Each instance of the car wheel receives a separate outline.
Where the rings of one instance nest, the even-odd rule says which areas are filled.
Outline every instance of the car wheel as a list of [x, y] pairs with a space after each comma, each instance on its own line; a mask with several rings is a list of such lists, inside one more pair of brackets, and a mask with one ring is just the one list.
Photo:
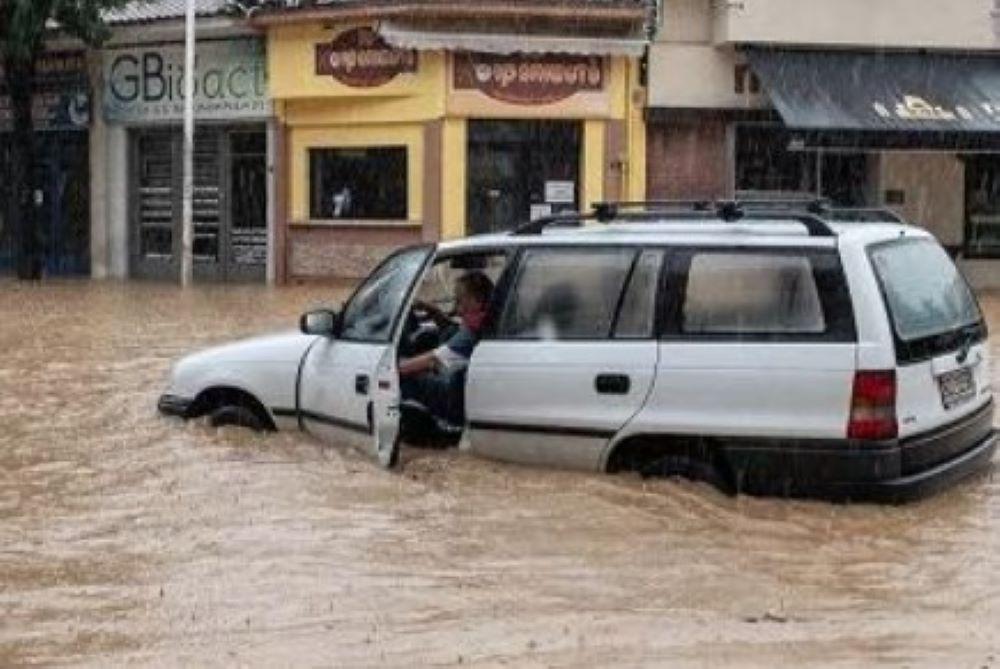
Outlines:
[[209, 414], [209, 422], [212, 427], [233, 426], [244, 427], [260, 432], [266, 430], [266, 424], [252, 408], [241, 405], [234, 405], [230, 404], [219, 406]]
[[701, 481], [713, 486], [724, 494], [732, 495], [736, 493], [736, 488], [725, 466], [718, 462], [709, 462], [684, 456], [667, 456], [646, 465], [639, 472], [644, 477], [661, 477], [665, 478], [677, 476], [693, 481]]

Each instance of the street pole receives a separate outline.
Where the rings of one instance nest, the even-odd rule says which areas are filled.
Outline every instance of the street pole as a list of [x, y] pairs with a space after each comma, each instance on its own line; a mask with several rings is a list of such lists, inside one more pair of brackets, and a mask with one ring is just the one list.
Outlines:
[[185, 44], [184, 91], [183, 172], [183, 194], [182, 215], [183, 223], [181, 253], [181, 286], [186, 287], [191, 285], [193, 277], [193, 247], [194, 227], [193, 216], [194, 180], [194, 131], [195, 51], [195, 0], [186, 0]]

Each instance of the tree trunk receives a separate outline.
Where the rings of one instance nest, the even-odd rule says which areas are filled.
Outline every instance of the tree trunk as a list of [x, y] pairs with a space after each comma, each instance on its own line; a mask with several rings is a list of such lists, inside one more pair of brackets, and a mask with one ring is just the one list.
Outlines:
[[35, 180], [35, 140], [32, 113], [32, 103], [35, 74], [34, 62], [8, 57], [5, 62], [7, 83], [13, 115], [13, 134], [10, 147], [10, 186], [11, 204], [9, 208], [14, 239], [17, 274], [18, 278], [25, 280], [36, 280], [42, 277], [41, 237], [37, 219], [37, 208], [34, 200]]

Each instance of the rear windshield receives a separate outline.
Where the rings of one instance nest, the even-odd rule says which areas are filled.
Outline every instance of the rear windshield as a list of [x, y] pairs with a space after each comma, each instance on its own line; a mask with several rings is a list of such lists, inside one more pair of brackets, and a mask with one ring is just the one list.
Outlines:
[[883, 288], [887, 305], [898, 338], [906, 343], [957, 331], [981, 323], [981, 315], [974, 297], [968, 285], [947, 254], [937, 243], [929, 240], [904, 240], [878, 246], [871, 251], [873, 265]]

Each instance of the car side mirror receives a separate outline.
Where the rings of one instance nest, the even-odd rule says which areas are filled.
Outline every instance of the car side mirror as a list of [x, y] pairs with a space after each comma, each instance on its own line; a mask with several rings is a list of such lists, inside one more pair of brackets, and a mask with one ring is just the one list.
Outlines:
[[328, 309], [320, 309], [304, 313], [300, 319], [300, 329], [302, 333], [309, 335], [317, 335], [331, 337], [336, 337], [339, 333], [340, 318], [336, 311]]

